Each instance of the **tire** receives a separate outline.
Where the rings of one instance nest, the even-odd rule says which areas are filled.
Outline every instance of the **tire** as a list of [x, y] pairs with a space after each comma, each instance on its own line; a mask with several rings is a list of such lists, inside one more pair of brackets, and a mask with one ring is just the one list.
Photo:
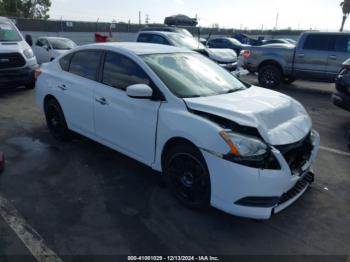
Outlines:
[[194, 146], [186, 144], [180, 144], [171, 148], [166, 154], [164, 162], [164, 172], [167, 183], [173, 195], [185, 206], [192, 209], [206, 209], [210, 207], [211, 186], [209, 172], [204, 158], [199, 150]]
[[48, 128], [53, 137], [54, 137], [58, 140], [63, 141], [68, 141], [71, 139], [71, 135], [70, 130], [69, 130], [65, 119], [64, 114], [58, 102], [55, 99], [51, 99], [45, 103], [45, 114], [47, 125]]
[[25, 87], [27, 89], [34, 89], [35, 87], [35, 82], [31, 82], [33, 83], [26, 84]]
[[287, 84], [291, 84], [296, 81], [296, 78], [292, 76], [288, 76], [290, 77], [285, 77], [283, 81], [283, 82]]
[[259, 83], [262, 87], [269, 88], [275, 88], [281, 84], [282, 80], [282, 73], [279, 67], [275, 65], [267, 65], [260, 68], [259, 71], [258, 77]]

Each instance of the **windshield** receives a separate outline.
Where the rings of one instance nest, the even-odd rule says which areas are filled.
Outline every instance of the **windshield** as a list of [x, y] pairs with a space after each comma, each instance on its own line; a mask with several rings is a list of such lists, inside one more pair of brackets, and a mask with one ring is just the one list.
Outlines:
[[22, 40], [21, 37], [15, 27], [9, 22], [0, 20], [0, 42], [16, 41], [17, 42]]
[[195, 39], [196, 38], [191, 37], [181, 34], [172, 34], [168, 37], [177, 45], [175, 46], [191, 49], [189, 50], [200, 49], [205, 49], [205, 46]]
[[50, 39], [50, 43], [51, 43], [53, 49], [58, 50], [69, 50], [77, 46], [76, 45], [73, 41], [72, 41], [68, 39], [60, 39], [56, 38], [58, 39]]
[[161, 54], [147, 55], [143, 56], [144, 60], [152, 69], [169, 89], [172, 93], [181, 98], [198, 97], [211, 96], [229, 93], [247, 88], [231, 74], [207, 58], [197, 53], [174, 53], [172, 54]]
[[188, 30], [183, 28], [179, 28], [178, 30], [184, 35], [191, 37], [193, 37], [193, 36]]

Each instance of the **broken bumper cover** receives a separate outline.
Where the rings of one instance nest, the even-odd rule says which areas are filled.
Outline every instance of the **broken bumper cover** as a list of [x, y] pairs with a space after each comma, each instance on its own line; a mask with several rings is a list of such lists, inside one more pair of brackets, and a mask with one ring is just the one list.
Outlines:
[[312, 142], [313, 148], [310, 158], [303, 166], [298, 174], [293, 173], [287, 162], [282, 155], [276, 148], [272, 150], [281, 167], [279, 170], [266, 170], [248, 167], [224, 160], [219, 157], [205, 151], [202, 152], [207, 162], [210, 174], [212, 188], [211, 205], [227, 213], [243, 217], [258, 219], [269, 219], [272, 215], [281, 211], [289, 206], [302, 196], [313, 181], [312, 164], [316, 158], [318, 151], [320, 140], [318, 133], [314, 133]]

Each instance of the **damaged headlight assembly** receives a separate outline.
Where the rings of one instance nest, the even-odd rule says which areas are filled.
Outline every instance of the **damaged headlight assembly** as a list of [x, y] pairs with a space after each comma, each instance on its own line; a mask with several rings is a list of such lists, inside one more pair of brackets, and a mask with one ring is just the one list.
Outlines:
[[230, 131], [231, 130], [226, 130], [219, 133], [221, 137], [226, 143], [230, 150], [227, 154], [223, 155], [223, 159], [230, 161], [243, 165], [255, 168], [268, 169], [279, 169], [280, 165], [272, 153], [270, 147], [264, 142], [257, 138], [248, 136]]

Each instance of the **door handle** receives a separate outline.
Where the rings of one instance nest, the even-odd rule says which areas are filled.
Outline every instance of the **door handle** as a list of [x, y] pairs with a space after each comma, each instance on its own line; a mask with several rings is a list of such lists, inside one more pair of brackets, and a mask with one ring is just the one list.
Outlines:
[[107, 100], [103, 97], [99, 98], [100, 99], [97, 98], [94, 100], [102, 105], [108, 105], [108, 104]]
[[67, 88], [65, 84], [60, 85], [56, 86], [63, 91], [67, 90]]
[[304, 58], [305, 56], [305, 54], [301, 53], [299, 54], [298, 55], [299, 58]]
[[335, 55], [331, 55], [328, 57], [332, 60], [336, 60], [337, 58], [337, 56]]

